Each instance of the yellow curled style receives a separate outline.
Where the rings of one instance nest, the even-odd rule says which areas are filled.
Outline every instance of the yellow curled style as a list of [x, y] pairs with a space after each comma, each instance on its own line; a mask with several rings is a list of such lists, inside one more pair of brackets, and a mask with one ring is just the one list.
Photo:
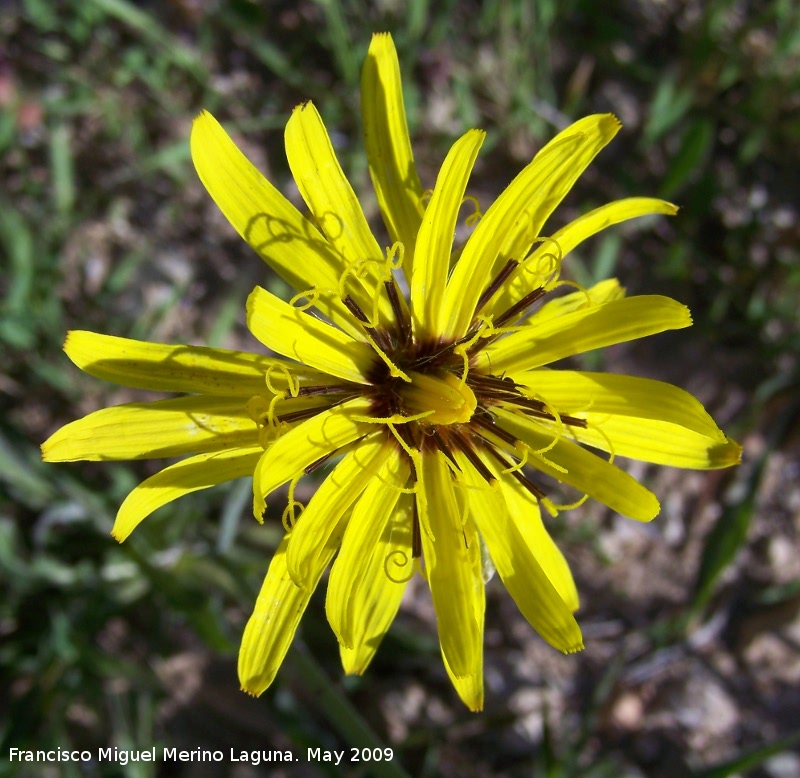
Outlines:
[[553, 510], [555, 511], [554, 516], [559, 512], [563, 511], [572, 510], [581, 506], [588, 500], [588, 494], [583, 494], [583, 496], [573, 503], [565, 504], [555, 503], [549, 500], [548, 502]]
[[[411, 580], [415, 573], [413, 560], [406, 552], [401, 549], [396, 549], [385, 556], [384, 561], [384, 572], [387, 578], [393, 583], [400, 584], [404, 584]], [[393, 565], [401, 570], [407, 566], [410, 567], [409, 573], [403, 577], [396, 577], [389, 571], [389, 564], [395, 564]], [[393, 560], [398, 557], [403, 561], [399, 563]]]
[[[298, 293], [289, 300], [289, 304], [301, 311], [306, 311], [318, 303], [320, 293], [314, 288]], [[296, 305], [301, 299], [306, 298], [307, 302], [301, 305]]]
[[[526, 257], [520, 262], [520, 269], [525, 272], [534, 274], [535, 278], [543, 279], [541, 283], [537, 281], [535, 285], [550, 290], [560, 277], [561, 267], [563, 259], [563, 253], [560, 245], [556, 239], [548, 236], [540, 236], [533, 241], [534, 245], [551, 242], [555, 245], [556, 253], [546, 252], [539, 254], [535, 251], [530, 251]], [[548, 262], [548, 266], [543, 269], [541, 264], [544, 259]], [[530, 267], [534, 258], [536, 262], [535, 268]]]
[[298, 507], [301, 514], [305, 507], [301, 502], [294, 499], [295, 489], [302, 475], [301, 474], [291, 480], [289, 487], [288, 500], [287, 505], [282, 514], [281, 521], [286, 532], [290, 532], [299, 518]]
[[483, 216], [478, 199], [476, 197], [466, 194], [462, 200], [462, 203], [468, 202], [474, 205], [474, 211], [465, 218], [465, 225], [468, 227], [472, 227], [476, 225]]
[[[280, 373], [282, 377], [286, 380], [288, 390], [291, 397], [297, 397], [299, 393], [299, 379], [291, 374], [286, 365], [280, 364], [271, 364], [267, 370], [265, 377], [265, 382], [269, 391], [276, 395], [280, 395], [282, 399], [286, 396], [285, 390], [278, 390], [272, 383], [272, 379], [275, 372]], [[303, 296], [304, 295], [294, 297], [293, 300]]]
[[405, 255], [405, 249], [404, 244], [400, 241], [396, 241], [392, 246], [386, 249], [386, 264], [385, 266], [389, 273], [394, 270], [399, 270], [402, 266]]

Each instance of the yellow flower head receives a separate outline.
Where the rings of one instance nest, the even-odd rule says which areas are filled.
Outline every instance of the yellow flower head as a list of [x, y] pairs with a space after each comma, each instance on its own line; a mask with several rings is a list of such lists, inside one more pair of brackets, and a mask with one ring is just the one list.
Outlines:
[[[187, 493], [252, 473], [255, 517], [261, 521], [270, 492], [288, 482], [290, 499], [283, 516], [286, 534], [273, 559], [243, 638], [238, 666], [243, 689], [257, 695], [272, 683], [310, 597], [331, 562], [326, 611], [347, 673], [363, 673], [397, 612], [407, 581], [418, 571], [430, 586], [445, 666], [461, 699], [474, 711], [483, 706], [482, 657], [486, 567], [492, 565], [526, 618], [548, 643], [567, 653], [583, 647], [574, 615], [579, 600], [568, 566], [544, 527], [539, 508], [555, 515], [554, 482], [564, 484], [635, 520], [648, 521], [660, 510], [656, 497], [613, 463], [615, 454], [679, 467], [718, 468], [737, 463], [741, 452], [690, 394], [667, 384], [641, 378], [546, 368], [548, 364], [589, 350], [691, 325], [688, 309], [667, 297], [627, 296], [614, 280], [544, 300], [558, 286], [562, 261], [582, 241], [610, 225], [647, 214], [674, 214], [675, 206], [657, 199], [629, 198], [597, 208], [545, 238], [541, 228], [585, 168], [620, 128], [613, 115], [590, 116], [573, 124], [548, 143], [488, 209], [467, 219], [475, 228], [457, 251], [454, 238], [470, 174], [485, 133], [471, 129], [452, 146], [430, 192], [424, 192], [414, 165], [404, 111], [397, 56], [389, 34], [373, 37], [362, 78], [362, 110], [370, 171], [390, 243], [379, 245], [336, 158], [321, 118], [310, 102], [295, 108], [285, 131], [288, 162], [311, 217], [303, 215], [252, 166], [212, 116], [204, 112], [194, 121], [191, 152], [202, 183], [240, 235], [298, 292], [288, 303], [259, 287], [247, 299], [247, 324], [257, 339], [284, 359], [223, 350], [151, 344], [85, 332], [70, 332], [64, 349], [80, 369], [128, 386], [182, 393], [188, 396], [101, 410], [60, 429], [42, 447], [48, 461], [188, 456], [141, 483], [122, 504], [112, 533], [121, 541], [153, 510]], [[298, 479], [334, 457], [338, 461], [305, 507], [293, 498]]]

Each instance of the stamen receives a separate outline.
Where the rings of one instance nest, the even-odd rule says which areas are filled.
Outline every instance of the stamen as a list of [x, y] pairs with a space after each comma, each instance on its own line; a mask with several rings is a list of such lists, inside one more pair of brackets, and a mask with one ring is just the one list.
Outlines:
[[503, 284], [518, 266], [519, 262], [513, 259], [509, 259], [499, 273], [490, 283], [484, 291], [477, 302], [473, 316], [474, 318], [479, 313], [486, 304], [502, 286]]
[[384, 286], [394, 315], [398, 330], [399, 340], [399, 344], [401, 348], [405, 348], [410, 342], [412, 331], [411, 323], [404, 311], [401, 305], [399, 294], [393, 278], [384, 282]]
[[[481, 427], [512, 447], [516, 448], [520, 441], [512, 434], [508, 432], [494, 423], [490, 414], [488, 418], [478, 413], [474, 413], [471, 420], [478, 426]], [[492, 442], [481, 435], [491, 446]]]
[[458, 466], [455, 460], [451, 447], [445, 438], [436, 427], [434, 428], [432, 434], [432, 439], [438, 448], [446, 457], [452, 466], [459, 470]]
[[388, 417], [367, 416], [359, 415], [353, 415], [352, 419], [357, 422], [370, 423], [375, 423], [391, 425], [396, 424], [407, 424], [411, 422], [418, 421], [428, 417], [436, 413], [435, 409], [421, 412], [408, 416], [396, 413]]
[[291, 423], [303, 420], [315, 416], [320, 413], [320, 407], [315, 407], [311, 408], [301, 409], [278, 415], [276, 418], [278, 422]]
[[[540, 500], [546, 497], [544, 491], [527, 478], [523, 473], [518, 470], [510, 469], [510, 474], [518, 481], [535, 497]], [[511, 464], [501, 452], [500, 452], [493, 446], [490, 445], [485, 447], [485, 450], [507, 469]]]
[[420, 558], [422, 553], [420, 527], [417, 503], [415, 499], [412, 520], [412, 559], [416, 559]]
[[527, 398], [519, 395], [515, 397], [503, 397], [500, 401], [508, 405], [513, 405], [514, 409], [518, 409], [526, 415], [549, 421], [558, 421], [560, 417], [563, 422], [563, 418], [548, 410], [546, 406], [541, 401]]
[[306, 467], [303, 472], [307, 475], [315, 471], [326, 462], [336, 453], [332, 451], [313, 462]]
[[470, 378], [472, 385], [480, 384], [500, 392], [507, 393], [517, 393], [519, 385], [509, 377], [489, 375], [485, 374], [474, 373]]
[[360, 306], [356, 302], [351, 295], [347, 295], [343, 299], [344, 304], [356, 318], [360, 323], [365, 324], [371, 327], [370, 321]]
[[383, 350], [391, 350], [391, 343], [385, 333], [375, 328], [370, 321], [362, 309], [349, 294], [343, 299], [343, 303], [362, 325], [368, 336], [372, 338], [379, 346]]
[[530, 306], [547, 293], [544, 287], [539, 287], [526, 295], [504, 312], [495, 318], [495, 327], [501, 327], [508, 322], [516, 318], [526, 310]]
[[452, 438], [455, 444], [487, 483], [492, 484], [497, 480], [491, 471], [480, 458], [474, 450], [470, 442], [461, 435], [454, 435]]
[[299, 397], [308, 396], [314, 396], [330, 394], [353, 393], [353, 389], [352, 385], [308, 385], [299, 388], [295, 396]]

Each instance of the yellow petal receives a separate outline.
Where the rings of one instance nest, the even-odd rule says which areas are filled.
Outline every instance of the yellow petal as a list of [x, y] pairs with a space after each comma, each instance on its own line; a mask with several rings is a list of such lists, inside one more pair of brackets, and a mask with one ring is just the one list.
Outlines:
[[[387, 575], [384, 564], [393, 562], [391, 558], [386, 556], [391, 537], [384, 538], [387, 526], [401, 532], [404, 536], [410, 532], [411, 515], [406, 516], [408, 527], [398, 527], [400, 517], [394, 513], [410, 473], [407, 458], [394, 453], [381, 464], [379, 471], [370, 481], [352, 512], [343, 540], [341, 550], [332, 568], [328, 588], [326, 611], [332, 628], [342, 646], [352, 649], [363, 642], [367, 624], [371, 621], [363, 610], [374, 606], [372, 594], [393, 600], [390, 595], [399, 584]], [[381, 557], [375, 558], [376, 549], [380, 549]]]
[[161, 471], [138, 485], [127, 497], [120, 507], [111, 534], [120, 542], [126, 539], [139, 523], [158, 508], [184, 495], [234, 479], [251, 475], [262, 452], [259, 446], [254, 447], [207, 453], [185, 459]]
[[[510, 514], [517, 525], [521, 537], [571, 612], [577, 611], [580, 605], [578, 592], [570, 569], [566, 559], [548, 532], [541, 517], [541, 512], [537, 501], [516, 479], [505, 476], [499, 479], [499, 486]], [[483, 459], [487, 465], [492, 464]]]
[[530, 465], [563, 483], [570, 485], [594, 498], [621, 514], [640, 521], [650, 521], [658, 514], [660, 507], [655, 496], [628, 474], [605, 460], [562, 437], [551, 447], [555, 432], [534, 420], [497, 408], [495, 412], [501, 427], [528, 445], [534, 452], [549, 448], [543, 455], [530, 454], [528, 461]]
[[330, 543], [315, 561], [315, 566], [308, 586], [304, 588], [298, 587], [290, 577], [286, 568], [286, 551], [292, 535], [288, 534], [280, 544], [271, 562], [253, 610], [244, 631], [238, 659], [238, 672], [242, 689], [248, 693], [257, 696], [264, 692], [272, 682], [291, 644], [298, 625], [323, 572], [334, 555], [341, 535], [333, 535]]
[[244, 352], [194, 346], [158, 344], [84, 331], [69, 331], [64, 344], [64, 350], [73, 363], [90, 375], [126, 386], [156, 391], [248, 397], [265, 391], [265, 374], [271, 372], [273, 384], [279, 390], [286, 390], [285, 370], [291, 370], [292, 375], [315, 384], [323, 380], [323, 374], [308, 367], [283, 360]]
[[480, 352], [475, 360], [476, 365], [497, 374], [504, 373], [512, 374], [542, 366], [570, 356], [667, 331], [691, 326], [691, 317], [687, 307], [669, 298], [651, 294], [620, 299], [574, 311], [558, 317], [532, 321], [519, 330], [499, 339]]
[[471, 520], [465, 521], [459, 509], [449, 469], [444, 456], [437, 450], [423, 449], [421, 453], [421, 466], [418, 474], [417, 499], [423, 555], [434, 606], [442, 652], [455, 677], [465, 679], [482, 675], [483, 630], [485, 599], [479, 538]]
[[287, 568], [294, 581], [301, 586], [306, 585], [315, 560], [345, 513], [359, 497], [370, 482], [374, 480], [384, 464], [391, 456], [396, 457], [396, 442], [379, 435], [361, 443], [352, 451], [347, 453], [320, 485], [297, 521], [287, 555]]
[[122, 460], [148, 458], [163, 458], [226, 449], [258, 446], [257, 427], [246, 412], [244, 398], [196, 396], [178, 398], [147, 403], [134, 403], [99, 410], [62, 427], [42, 445], [43, 460], [51, 462], [85, 460]]
[[620, 126], [616, 118], [608, 114], [587, 117], [575, 123], [559, 134], [542, 149], [533, 160], [511, 183], [486, 212], [467, 242], [448, 282], [444, 305], [445, 337], [457, 339], [465, 334], [473, 318], [478, 299], [508, 259], [523, 260], [544, 223], [597, 153], [614, 137]]
[[416, 238], [422, 219], [422, 202], [423, 189], [414, 163], [404, 106], [398, 59], [391, 36], [387, 32], [373, 35], [362, 72], [361, 87], [361, 107], [367, 157], [371, 176], [381, 212], [392, 242], [401, 241], [405, 250], [404, 268], [407, 278], [412, 272]]
[[358, 383], [369, 383], [365, 377], [375, 362], [375, 353], [368, 344], [355, 340], [344, 332], [289, 304], [260, 287], [256, 287], [247, 299], [247, 325], [256, 338], [269, 348], [300, 363], [309, 365], [327, 374]]
[[384, 318], [391, 320], [392, 314], [389, 299], [385, 294], [376, 293], [376, 288], [383, 278], [383, 253], [369, 227], [358, 200], [342, 170], [320, 115], [312, 103], [308, 102], [295, 108], [286, 128], [286, 149], [288, 161], [301, 194], [315, 218], [318, 226], [330, 243], [343, 258], [346, 266], [354, 267], [365, 261], [367, 286], [354, 273], [347, 278], [346, 291], [365, 311], [372, 312], [372, 300], [375, 296]]
[[672, 385], [653, 380], [622, 375], [553, 370], [538, 370], [517, 376], [530, 390], [560, 412], [586, 419], [589, 428], [569, 427], [569, 433], [577, 440], [617, 455], [660, 464], [698, 469], [726, 468], [739, 462], [742, 448], [726, 437], [700, 403], [690, 394]]
[[561, 296], [547, 302], [540, 308], [534, 312], [530, 319], [517, 326], [526, 327], [538, 327], [546, 320], [553, 319], [578, 310], [587, 310], [613, 300], [623, 299], [626, 293], [625, 287], [621, 287], [617, 279], [612, 278], [604, 280], [586, 289]]
[[656, 214], [674, 215], [678, 211], [677, 207], [663, 200], [652, 198], [626, 198], [599, 207], [571, 222], [544, 240], [531, 254], [524, 264], [504, 286], [485, 308], [484, 313], [498, 314], [506, 310], [537, 286], [536, 277], [527, 268], [535, 269], [541, 264], [547, 267], [549, 263], [541, 263], [545, 255], [550, 255], [562, 261], [574, 248], [587, 239], [610, 226], [639, 217]]
[[[332, 628], [342, 624], [341, 615], [345, 608], [353, 614], [353, 624], [347, 628], [353, 647], [340, 643], [340, 654], [345, 674], [362, 674], [367, 668], [396, 615], [408, 582], [413, 575], [411, 532], [413, 517], [413, 498], [403, 493], [390, 514], [378, 541], [369, 551], [363, 572], [357, 580], [348, 576], [347, 570], [340, 561], [341, 555], [337, 558], [331, 571], [326, 608]], [[341, 568], [335, 580], [334, 574], [337, 564]], [[343, 539], [342, 554], [348, 541]], [[375, 512], [375, 519], [382, 518]]]
[[418, 338], [425, 340], [436, 338], [441, 330], [442, 303], [445, 289], [457, 220], [470, 174], [486, 133], [478, 130], [470, 130], [452, 146], [441, 168], [418, 235], [416, 253], [410, 283], [411, 308], [414, 331]]
[[[538, 555], [524, 537], [530, 524], [536, 525], [536, 515], [531, 520], [524, 514], [512, 514], [497, 481], [490, 487], [463, 453], [456, 451], [456, 460], [461, 472], [459, 477], [468, 487], [470, 512], [487, 546], [493, 563], [504, 584], [524, 616], [543, 638], [556, 648], [568, 654], [583, 648], [581, 632], [569, 606], [546, 573], [538, 559]], [[512, 480], [508, 475], [503, 480]]]
[[332, 454], [350, 443], [375, 431], [375, 425], [358, 421], [353, 417], [368, 415], [371, 405], [369, 400], [358, 398], [322, 412], [285, 432], [272, 443], [260, 459], [254, 473], [254, 515], [260, 522], [266, 507], [266, 497], [271, 491], [294, 478], [300, 477], [308, 466]]
[[446, 655], [442, 653], [443, 662], [448, 675], [459, 697], [471, 712], [479, 712], [483, 710], [484, 696], [483, 675], [482, 673], [463, 676], [459, 676], [454, 673], [448, 660]]
[[[190, 142], [192, 158], [198, 174], [209, 194], [240, 236], [297, 292], [304, 292], [314, 287], [321, 290], [337, 289], [346, 266], [342, 258], [328, 243], [316, 227], [307, 219], [252, 165], [210, 113], [203, 111], [194, 120]], [[321, 295], [317, 305], [319, 310], [340, 326], [354, 332], [352, 317], [336, 295]]]

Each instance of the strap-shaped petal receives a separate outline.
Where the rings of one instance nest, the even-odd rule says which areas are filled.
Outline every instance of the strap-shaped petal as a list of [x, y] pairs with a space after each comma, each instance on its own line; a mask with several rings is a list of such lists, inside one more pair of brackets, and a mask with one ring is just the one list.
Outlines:
[[483, 628], [485, 601], [479, 539], [472, 520], [464, 521], [458, 505], [450, 472], [444, 456], [438, 450], [422, 449], [421, 464], [418, 474], [417, 499], [423, 554], [436, 615], [442, 653], [456, 678], [482, 675]]
[[412, 321], [417, 337], [424, 340], [438, 336], [441, 327], [442, 305], [458, 215], [474, 163], [485, 136], [484, 131], [470, 130], [451, 147], [440, 171], [417, 238], [417, 245], [410, 286]]
[[528, 528], [527, 516], [511, 513], [497, 481], [492, 485], [486, 483], [466, 456], [460, 451], [455, 454], [460, 471], [459, 479], [468, 486], [470, 512], [487, 547], [496, 570], [523, 615], [544, 639], [556, 648], [568, 654], [583, 648], [581, 632], [570, 608], [545, 572], [534, 551], [526, 540], [522, 527]]
[[542, 320], [533, 319], [519, 330], [497, 340], [477, 355], [475, 364], [496, 374], [505, 373], [511, 375], [555, 362], [560, 359], [670, 330], [688, 327], [692, 323], [689, 311], [685, 306], [670, 298], [654, 295], [644, 295], [613, 300], [599, 305], [579, 309], [563, 315]]
[[[567, 561], [547, 530], [542, 519], [538, 501], [513, 477], [504, 476], [499, 479], [499, 486], [512, 520], [516, 523], [523, 541], [534, 555], [537, 561], [571, 612], [577, 611], [580, 603], [577, 588]], [[481, 457], [488, 467], [494, 464], [485, 457]]]
[[357, 398], [320, 413], [282, 434], [264, 453], [255, 469], [253, 485], [254, 493], [254, 516], [261, 522], [266, 506], [266, 497], [271, 491], [294, 478], [299, 477], [308, 466], [334, 453], [345, 446], [375, 431], [375, 424], [356, 420], [368, 414], [370, 409], [370, 400]]
[[293, 640], [296, 630], [322, 574], [334, 555], [341, 535], [335, 532], [329, 544], [317, 558], [310, 585], [304, 588], [298, 587], [289, 575], [286, 566], [286, 553], [291, 537], [291, 532], [282, 541], [273, 557], [253, 610], [245, 628], [239, 653], [238, 664], [239, 679], [243, 690], [251, 695], [258, 696], [266, 690], [274, 679]]
[[65, 353], [79, 368], [93, 376], [126, 386], [156, 391], [248, 397], [265, 391], [265, 376], [270, 372], [272, 385], [277, 389], [287, 389], [286, 371], [296, 378], [314, 383], [329, 379], [321, 373], [308, 367], [283, 360], [244, 352], [195, 346], [158, 344], [85, 331], [69, 331], [64, 344]]
[[257, 286], [247, 299], [247, 325], [255, 337], [273, 351], [338, 378], [362, 384], [369, 383], [365, 377], [375, 361], [375, 353], [368, 344], [354, 339], [344, 332], [289, 304], [262, 288]]
[[542, 307], [535, 311], [527, 322], [523, 322], [521, 326], [538, 326], [548, 319], [553, 319], [578, 310], [586, 310], [610, 301], [623, 298], [626, 294], [626, 289], [620, 285], [617, 279], [612, 278], [604, 280], [586, 289], [561, 296], [548, 301]]
[[[296, 292], [304, 292], [312, 288], [335, 291], [346, 268], [345, 262], [313, 224], [304, 216], [252, 165], [210, 113], [203, 111], [194, 120], [190, 142], [192, 158], [198, 174], [209, 194], [237, 232]], [[320, 311], [345, 329], [354, 331], [352, 317], [336, 295], [321, 295], [316, 304]]]
[[133, 403], [102, 409], [64, 426], [42, 444], [42, 456], [45, 461], [60, 462], [83, 460], [123, 460], [182, 456], [186, 454], [256, 446], [258, 442], [256, 425], [248, 415], [242, 398], [191, 396], [146, 403]]
[[584, 241], [608, 227], [639, 217], [656, 214], [674, 215], [679, 211], [677, 207], [663, 200], [652, 198], [627, 198], [598, 207], [566, 225], [548, 238], [544, 238], [539, 247], [532, 252], [530, 256], [485, 308], [483, 313], [498, 314], [506, 310], [537, 286], [537, 278], [529, 272], [527, 268], [547, 267], [548, 263], [541, 262], [546, 255], [550, 255], [558, 261], [563, 260], [570, 252]]
[[483, 710], [484, 700], [484, 694], [483, 673], [461, 676], [455, 674], [446, 655], [442, 654], [444, 665], [449, 678], [459, 697], [471, 712], [479, 712]]
[[[354, 620], [351, 631], [353, 648], [348, 648], [340, 642], [340, 657], [346, 674], [362, 674], [367, 668], [384, 636], [394, 620], [413, 570], [411, 529], [413, 518], [413, 500], [410, 495], [403, 494], [392, 512], [379, 540], [369, 553], [369, 562], [360, 581], [354, 584], [349, 594]], [[341, 608], [338, 598], [342, 593], [338, 586], [332, 591], [331, 587], [334, 582], [332, 567], [326, 603], [326, 609], [330, 620], [332, 609]]]
[[366, 311], [372, 311], [372, 298], [376, 297], [382, 316], [390, 321], [392, 314], [389, 299], [385, 294], [376, 294], [375, 290], [383, 279], [383, 253], [371, 231], [358, 200], [339, 163], [324, 124], [315, 106], [309, 101], [295, 108], [287, 125], [285, 135], [287, 156], [292, 173], [302, 196], [315, 218], [318, 226], [330, 243], [343, 258], [346, 267], [359, 268], [369, 286], [364, 286], [360, 277], [352, 273], [347, 279], [346, 290]]
[[381, 596], [388, 596], [390, 592], [383, 592], [382, 579], [391, 582], [383, 566], [385, 562], [391, 563], [391, 558], [374, 559], [375, 549], [380, 547], [385, 557], [387, 539], [381, 544], [387, 525], [394, 524], [394, 512], [410, 474], [407, 458], [395, 453], [384, 461], [362, 494], [351, 515], [343, 540], [340, 552], [331, 570], [326, 607], [329, 622], [341, 645], [352, 650], [360, 643], [368, 620], [360, 608], [366, 608], [370, 600], [370, 588], [379, 587]]
[[405, 247], [404, 268], [408, 278], [412, 272], [417, 234], [422, 220], [422, 200], [423, 190], [414, 162], [404, 107], [399, 65], [396, 51], [390, 33], [380, 33], [373, 36], [362, 71], [361, 88], [361, 108], [366, 150], [370, 173], [384, 221], [392, 241], [400, 241]]
[[514, 180], [485, 213], [467, 242], [450, 278], [445, 297], [445, 336], [455, 338], [463, 336], [471, 323], [479, 297], [509, 258], [520, 260], [525, 256], [544, 223], [597, 153], [614, 137], [620, 126], [616, 118], [608, 114], [587, 117], [576, 122], [549, 142]]
[[120, 542], [124, 541], [141, 521], [157, 509], [189, 493], [208, 488], [230, 480], [251, 475], [263, 451], [260, 446], [207, 453], [185, 459], [168, 467], [147, 479], [130, 492], [119, 509], [111, 534]]
[[528, 372], [522, 380], [531, 391], [560, 412], [586, 419], [588, 428], [570, 427], [569, 432], [576, 440], [618, 455], [660, 464], [698, 469], [710, 469], [726, 467], [739, 463], [742, 448], [722, 432], [698, 400], [682, 389], [660, 381], [623, 375], [555, 370], [540, 370]]
[[294, 581], [301, 586], [307, 585], [309, 576], [314, 568], [316, 558], [321, 552], [341, 518], [359, 497], [370, 482], [374, 480], [389, 457], [395, 455], [396, 442], [381, 436], [376, 436], [369, 440], [360, 442], [358, 446], [346, 454], [318, 488], [297, 521], [287, 555], [287, 568]]
[[495, 414], [501, 427], [528, 445], [533, 452], [544, 451], [542, 455], [532, 454], [527, 458], [529, 464], [560, 482], [571, 486], [599, 501], [618, 513], [640, 521], [650, 521], [658, 514], [660, 507], [656, 497], [627, 473], [593, 453], [562, 437], [553, 446], [554, 431], [533, 420], [496, 407]]

